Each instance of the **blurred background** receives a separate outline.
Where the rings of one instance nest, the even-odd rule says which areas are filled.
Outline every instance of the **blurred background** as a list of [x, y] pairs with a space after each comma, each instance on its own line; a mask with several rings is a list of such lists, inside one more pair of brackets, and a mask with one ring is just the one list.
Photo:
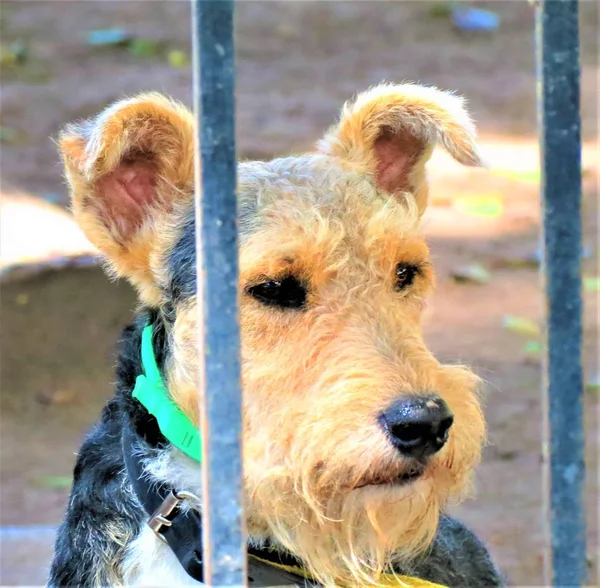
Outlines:
[[[536, 136], [534, 10], [526, 0], [449, 3], [424, 1], [239, 2], [237, 11], [238, 145], [240, 159], [263, 158], [310, 149], [335, 117], [342, 103], [357, 92], [382, 81], [412, 80], [453, 90], [467, 97], [480, 131], [482, 149], [491, 165], [489, 170], [464, 169], [440, 152], [431, 161], [432, 197], [423, 225], [436, 261], [439, 285], [428, 310], [425, 335], [440, 359], [469, 363], [487, 382], [486, 401], [490, 443], [476, 477], [477, 497], [451, 509], [479, 533], [514, 586], [542, 586], [546, 543], [543, 517], [541, 364], [540, 351], [543, 304], [539, 275], [539, 162]], [[113, 346], [135, 307], [135, 297], [126, 283], [110, 283], [96, 263], [95, 253], [66, 214], [68, 199], [53, 138], [65, 123], [97, 113], [110, 102], [146, 90], [160, 90], [191, 105], [190, 12], [186, 1], [4, 1], [0, 9], [2, 109], [0, 124], [1, 160], [0, 308], [1, 402], [0, 422], [1, 552], [0, 585], [44, 583], [54, 530], [64, 513], [76, 449], [112, 391]], [[582, 110], [583, 119], [585, 363], [589, 474], [587, 484], [590, 585], [597, 585], [597, 467], [596, 455], [599, 375], [597, 359], [598, 273], [597, 255], [598, 117], [598, 2], [582, 1], [581, 6]]]

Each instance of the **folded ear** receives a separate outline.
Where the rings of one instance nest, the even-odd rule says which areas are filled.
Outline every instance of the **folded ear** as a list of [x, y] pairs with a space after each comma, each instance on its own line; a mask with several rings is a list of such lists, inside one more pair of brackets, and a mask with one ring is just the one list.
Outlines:
[[434, 88], [409, 84], [395, 85], [383, 84], [358, 95], [356, 99], [343, 107], [338, 124], [332, 127], [318, 145], [321, 151], [340, 158], [351, 167], [371, 174], [378, 190], [392, 194], [409, 192], [415, 197], [421, 215], [426, 208], [428, 188], [424, 165], [430, 158], [436, 143], [440, 142], [456, 160], [465, 165], [472, 166], [483, 166], [475, 141], [475, 127], [463, 105], [461, 98]]
[[143, 300], [149, 303], [156, 303], [161, 295], [151, 268], [152, 254], [156, 251], [159, 228], [179, 201], [193, 198], [194, 174], [194, 118], [185, 107], [153, 92], [116, 103], [91, 120], [68, 126], [60, 136], [59, 143], [71, 192], [72, 208], [76, 220], [89, 240], [104, 254], [113, 273], [118, 276], [125, 276], [137, 287]]

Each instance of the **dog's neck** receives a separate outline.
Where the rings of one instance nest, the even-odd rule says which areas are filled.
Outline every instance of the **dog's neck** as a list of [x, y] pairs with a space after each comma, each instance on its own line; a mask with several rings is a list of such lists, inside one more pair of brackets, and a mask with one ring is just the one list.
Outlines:
[[[153, 350], [158, 368], [164, 376], [164, 366], [168, 356], [168, 321], [161, 313], [150, 309], [141, 313], [130, 335], [133, 339], [129, 341], [131, 351], [120, 365], [120, 369], [128, 384], [122, 397], [128, 443], [124, 444], [125, 462], [135, 462], [134, 473], [131, 467], [126, 468], [129, 478], [139, 478], [143, 481], [145, 488], [142, 492], [160, 488], [164, 494], [171, 490], [193, 494], [198, 500], [192, 504], [188, 500], [180, 506], [184, 509], [195, 509], [200, 516], [202, 509], [203, 495], [201, 469], [200, 464], [173, 445], [169, 441], [161, 432], [158, 422], [132, 394], [136, 379], [144, 370], [141, 351], [143, 330], [146, 325], [153, 325]], [[248, 549], [262, 554], [274, 550], [288, 565], [298, 565], [299, 561], [281, 545], [270, 537], [250, 535], [248, 539]], [[153, 513], [144, 508], [147, 522]], [[198, 531], [194, 536], [201, 537]]]
[[127, 373], [127, 388], [122, 398], [125, 417], [131, 428], [133, 449], [141, 462], [145, 475], [156, 483], [164, 484], [176, 489], [188, 491], [202, 499], [202, 489], [200, 464], [173, 446], [161, 431], [158, 422], [138, 400], [133, 397], [133, 391], [138, 376], [144, 373], [142, 358], [142, 334], [147, 324], [152, 326], [152, 345], [155, 362], [164, 379], [164, 368], [168, 355], [168, 339], [169, 323], [162, 313], [152, 308], [140, 313], [134, 327], [133, 340], [130, 344], [131, 353], [119, 368]]
[[[145, 520], [158, 537], [164, 540], [187, 574], [198, 582], [203, 582], [202, 515], [201, 485], [198, 464], [174, 447], [147, 451], [146, 443], [137, 438], [129, 427], [124, 427], [122, 434], [122, 445], [126, 472], [138, 501], [146, 513]], [[267, 585], [285, 584], [294, 585], [309, 578], [308, 573], [299, 559], [271, 541], [250, 537], [247, 543], [249, 578], [267, 581]]]

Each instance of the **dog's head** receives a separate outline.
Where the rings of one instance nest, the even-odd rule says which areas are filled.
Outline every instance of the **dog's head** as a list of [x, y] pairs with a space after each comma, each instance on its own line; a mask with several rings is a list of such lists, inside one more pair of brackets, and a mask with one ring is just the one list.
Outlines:
[[[244, 457], [249, 531], [254, 539], [271, 538], [301, 556], [324, 584], [340, 578], [372, 583], [394, 552], [400, 557], [424, 548], [434, 536], [439, 513], [450, 497], [460, 495], [467, 487], [484, 439], [484, 423], [476, 391], [478, 379], [465, 368], [440, 364], [424, 344], [421, 323], [422, 310], [434, 280], [428, 249], [417, 228], [428, 201], [425, 165], [438, 142], [464, 165], [480, 165], [472, 124], [459, 98], [435, 89], [412, 85], [381, 85], [362, 94], [343, 108], [339, 120], [309, 154], [263, 162], [247, 162], [239, 164], [240, 291], [244, 404]], [[193, 201], [195, 120], [184, 107], [154, 93], [113, 105], [91, 121], [67, 127], [60, 140], [77, 223], [105, 256], [111, 273], [128, 278], [138, 290], [142, 303], [162, 310], [170, 332], [166, 374], [171, 396], [194, 422], [198, 422], [195, 231]]]

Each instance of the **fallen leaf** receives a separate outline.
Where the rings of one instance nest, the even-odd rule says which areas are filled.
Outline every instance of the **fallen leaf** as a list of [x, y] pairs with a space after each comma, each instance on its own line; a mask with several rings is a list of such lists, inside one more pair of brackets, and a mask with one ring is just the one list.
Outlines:
[[60, 390], [52, 390], [40, 392], [37, 396], [36, 399], [40, 404], [45, 406], [60, 405], [65, 405], [71, 403], [74, 398], [74, 393], [70, 390], [58, 389]]
[[72, 484], [72, 476], [42, 476], [36, 479], [36, 483], [39, 485], [47, 488], [64, 489], [70, 488]]
[[[510, 257], [512, 258], [503, 257], [496, 259], [494, 263], [495, 267], [518, 268], [532, 268], [532, 269], [540, 267], [542, 259], [542, 249], [538, 249], [527, 253], [520, 257]], [[583, 247], [581, 253], [581, 258], [583, 261], [592, 257], [592, 252], [590, 248]]]
[[427, 12], [429, 17], [436, 18], [443, 18], [448, 17], [452, 15], [452, 6], [450, 2], [433, 2], [429, 7]]
[[541, 361], [541, 357], [542, 347], [541, 343], [537, 341], [530, 341], [525, 344], [523, 348], [524, 356], [523, 361], [525, 365], [539, 365]]
[[541, 332], [539, 325], [534, 321], [525, 317], [512, 316], [508, 315], [503, 317], [503, 327], [508, 330], [519, 334], [533, 336], [539, 336]]
[[498, 459], [502, 460], [503, 461], [511, 461], [515, 459], [519, 456], [519, 452], [515, 450], [505, 450], [503, 451], [498, 451], [497, 455]]
[[148, 39], [138, 38], [134, 39], [129, 43], [128, 50], [131, 55], [138, 57], [152, 57], [158, 54], [159, 50], [159, 47], [157, 43]]
[[586, 382], [584, 387], [586, 392], [593, 393], [598, 393], [600, 390], [600, 374], [597, 374], [591, 378]]
[[526, 254], [521, 257], [499, 257], [493, 261], [493, 266], [499, 268], [522, 269], [534, 269], [539, 268], [540, 262], [535, 254]]
[[17, 63], [23, 63], [27, 60], [28, 54], [28, 49], [26, 45], [20, 40], [16, 40], [10, 44], [9, 49], [14, 56]]
[[491, 218], [501, 217], [503, 210], [503, 200], [501, 196], [497, 194], [484, 194], [480, 195], [464, 196], [455, 199], [454, 206], [457, 210], [463, 213], [474, 216], [481, 216]]
[[451, 273], [452, 278], [458, 283], [463, 283], [486, 284], [490, 281], [491, 275], [489, 271], [481, 265], [475, 264], [471, 264], [456, 269], [456, 270]]
[[519, 181], [529, 183], [539, 183], [541, 179], [540, 171], [539, 169], [529, 170], [520, 170], [500, 169], [493, 172], [497, 175], [500, 175], [506, 177]]
[[23, 42], [16, 40], [9, 45], [0, 47], [0, 65], [10, 67], [24, 64], [27, 60], [28, 54], [27, 48]]
[[21, 293], [16, 296], [15, 300], [16, 304], [20, 306], [24, 306], [28, 304], [29, 300], [29, 294], [25, 293]]
[[523, 350], [526, 355], [533, 356], [537, 356], [541, 353], [542, 349], [541, 343], [538, 341], [529, 341], [524, 345]]
[[596, 292], [600, 291], [600, 277], [594, 276], [583, 276], [583, 287], [584, 291], [589, 292]]
[[169, 65], [174, 68], [178, 69], [187, 67], [191, 64], [189, 58], [185, 52], [177, 50], [173, 50], [168, 53], [167, 57]]
[[8, 127], [0, 127], [0, 142], [10, 144], [12, 144], [16, 142], [18, 135], [15, 129]]

